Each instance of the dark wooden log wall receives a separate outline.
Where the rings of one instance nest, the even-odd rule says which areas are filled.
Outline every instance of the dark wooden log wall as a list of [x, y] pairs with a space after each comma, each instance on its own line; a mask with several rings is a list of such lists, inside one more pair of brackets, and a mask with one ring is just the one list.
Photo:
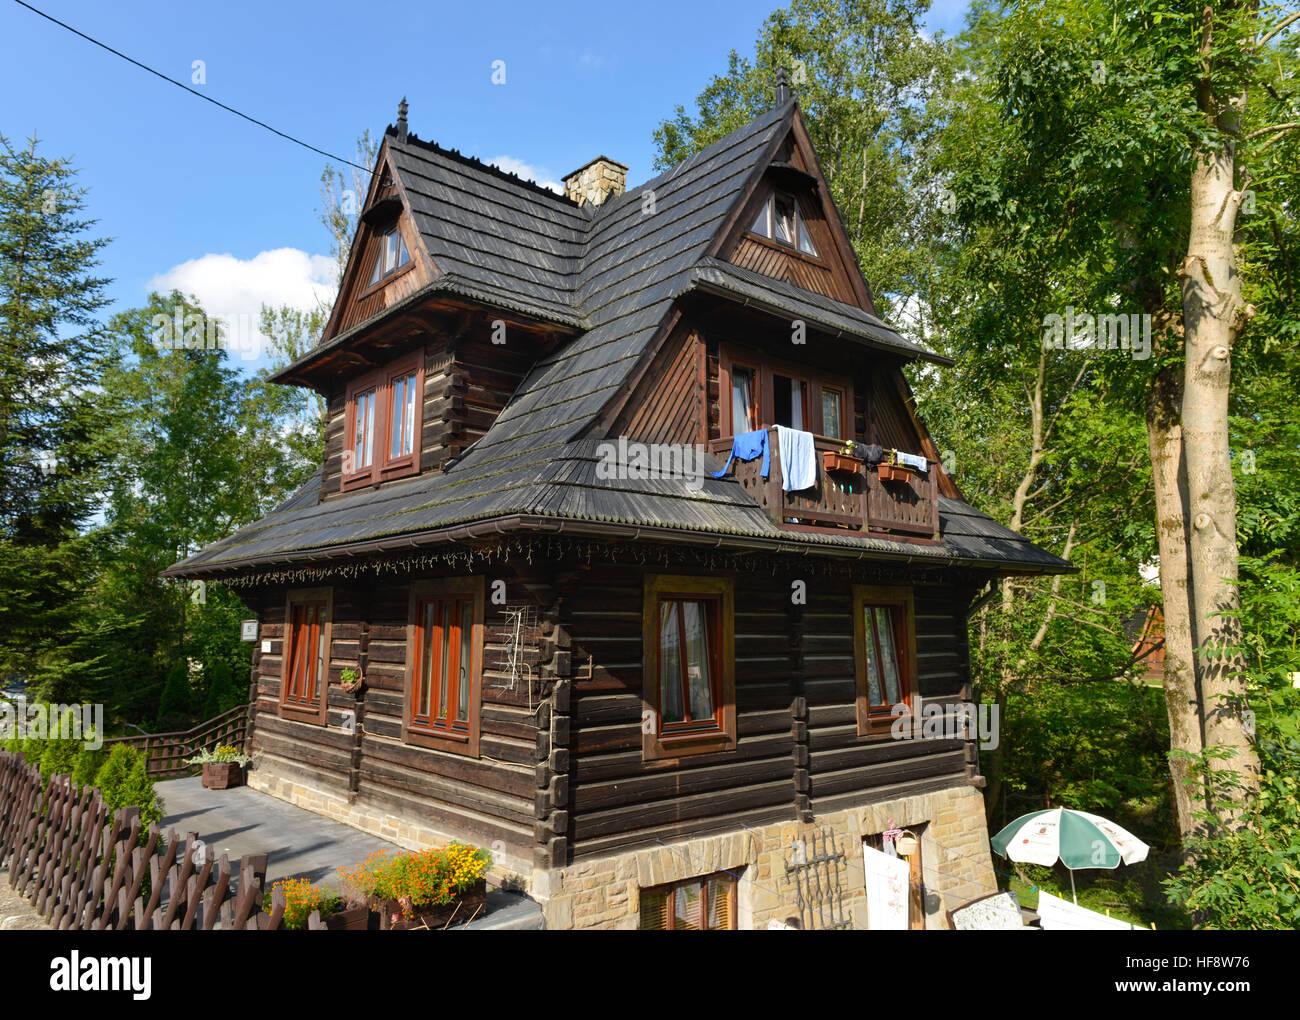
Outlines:
[[[530, 711], [528, 685], [519, 681], [509, 690], [508, 677], [499, 671], [506, 626], [500, 607], [487, 603], [479, 759], [404, 744], [401, 733], [407, 663], [408, 580], [397, 582], [335, 584], [327, 727], [280, 718], [278, 709], [284, 641], [284, 590], [263, 597], [261, 637], [272, 640], [271, 652], [259, 656], [253, 750], [269, 756], [264, 767], [275, 774], [344, 799], [377, 815], [394, 814], [490, 846], [499, 839], [513, 853], [530, 859], [535, 839], [535, 784], [538, 759], [536, 713], [544, 695], [540, 684], [534, 684]], [[337, 684], [343, 668], [362, 665], [367, 683], [360, 697], [345, 693]], [[524, 655], [534, 665], [540, 658], [536, 642]], [[354, 733], [346, 730], [347, 712], [355, 713]]]
[[[627, 568], [593, 566], [565, 604], [573, 645], [573, 702], [569, 842], [573, 857], [598, 855], [623, 847], [761, 823], [812, 810], [821, 813], [873, 789], [899, 788], [914, 793], [928, 785], [950, 785], [970, 774], [962, 741], [895, 741], [857, 737], [850, 582], [808, 578], [808, 605], [792, 605], [790, 578], [742, 577], [736, 581], [736, 687], [738, 743], [736, 751], [658, 763], [641, 761], [641, 631], [642, 573]], [[948, 588], [917, 588], [916, 599], [919, 686], [923, 697], [961, 696], [967, 675], [961, 608]]]
[[[530, 368], [537, 353], [531, 342], [521, 331], [515, 337], [507, 330], [502, 344], [491, 343], [492, 321], [479, 318], [465, 334], [452, 341], [445, 336], [429, 339], [426, 348], [421, 444], [421, 471], [438, 470], [446, 460], [457, 456], [488, 430]], [[341, 497], [340, 484], [346, 420], [346, 381], [328, 399], [322, 500]]]

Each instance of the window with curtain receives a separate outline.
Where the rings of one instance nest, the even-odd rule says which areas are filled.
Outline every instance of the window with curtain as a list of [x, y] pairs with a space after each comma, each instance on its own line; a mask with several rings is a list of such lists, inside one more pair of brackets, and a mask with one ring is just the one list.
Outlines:
[[286, 603], [283, 661], [280, 703], [284, 714], [310, 721], [324, 721], [330, 662], [330, 618], [331, 600], [327, 589], [312, 589], [289, 594]]
[[373, 388], [356, 396], [353, 418], [352, 465], [354, 470], [370, 469], [373, 464], [376, 392]]
[[757, 399], [754, 370], [738, 365], [731, 368], [733, 434], [740, 434], [758, 429]]
[[417, 373], [411, 372], [400, 376], [392, 381], [392, 396], [389, 427], [390, 439], [389, 458], [394, 459], [411, 454], [414, 448], [414, 435], [416, 419], [417, 383]]
[[854, 598], [854, 631], [860, 732], [876, 731], [889, 726], [894, 718], [893, 707], [901, 704], [908, 707], [914, 684], [915, 639], [913, 602], [910, 589], [856, 586]]
[[649, 760], [734, 749], [736, 743], [734, 681], [734, 589], [732, 579], [646, 574], [644, 613], [644, 700], [653, 717], [653, 726], [643, 726], [643, 755]]
[[736, 930], [736, 876], [725, 872], [640, 890], [640, 929], [645, 930]]
[[347, 438], [343, 454], [341, 488], [345, 490], [419, 473], [420, 435], [423, 423], [424, 353], [422, 349], [401, 357], [377, 370], [353, 380], [347, 389], [345, 434]]
[[823, 435], [833, 438], [844, 438], [842, 427], [842, 392], [829, 388], [822, 388], [822, 421]]
[[373, 286], [409, 263], [410, 258], [402, 232], [398, 226], [396, 224], [378, 238], [378, 249], [369, 284]]

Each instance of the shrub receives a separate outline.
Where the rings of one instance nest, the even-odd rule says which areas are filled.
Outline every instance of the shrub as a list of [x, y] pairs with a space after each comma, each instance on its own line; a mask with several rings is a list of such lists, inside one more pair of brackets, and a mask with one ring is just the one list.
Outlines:
[[105, 802], [112, 809], [137, 805], [141, 810], [142, 823], [146, 826], [151, 822], [161, 821], [164, 805], [155, 793], [153, 781], [148, 777], [144, 755], [127, 744], [116, 744], [94, 780], [100, 788]]
[[79, 752], [72, 770], [72, 780], [75, 785], [82, 786], [93, 785], [100, 770], [108, 758], [108, 752], [102, 748], [92, 749], [83, 746]]
[[228, 663], [219, 661], [213, 665], [209, 672], [207, 697], [203, 711], [203, 719], [211, 719], [237, 706], [241, 701], [233, 679], [231, 668]]

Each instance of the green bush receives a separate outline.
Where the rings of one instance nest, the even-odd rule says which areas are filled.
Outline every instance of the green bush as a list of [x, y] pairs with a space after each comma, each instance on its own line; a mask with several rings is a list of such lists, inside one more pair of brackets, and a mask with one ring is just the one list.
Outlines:
[[82, 746], [79, 752], [72, 770], [72, 780], [75, 785], [82, 786], [93, 785], [99, 772], [109, 756], [107, 751], [101, 748], [93, 750]]
[[142, 823], [146, 826], [151, 822], [162, 820], [163, 804], [155, 793], [153, 781], [148, 777], [144, 755], [133, 747], [125, 744], [116, 744], [96, 777], [96, 785], [100, 787], [106, 805], [114, 810], [128, 806], [138, 806], [141, 810]]

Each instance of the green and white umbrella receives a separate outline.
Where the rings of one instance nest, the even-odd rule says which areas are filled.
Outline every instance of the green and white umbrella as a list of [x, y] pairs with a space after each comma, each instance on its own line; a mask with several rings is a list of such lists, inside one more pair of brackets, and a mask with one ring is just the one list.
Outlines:
[[1054, 808], [1022, 815], [999, 831], [991, 840], [993, 850], [1012, 861], [1051, 866], [1059, 860], [1071, 871], [1072, 893], [1074, 889], [1073, 870], [1087, 868], [1114, 869], [1121, 863], [1134, 864], [1146, 859], [1149, 847], [1130, 833], [1114, 823], [1093, 814], [1064, 808]]

